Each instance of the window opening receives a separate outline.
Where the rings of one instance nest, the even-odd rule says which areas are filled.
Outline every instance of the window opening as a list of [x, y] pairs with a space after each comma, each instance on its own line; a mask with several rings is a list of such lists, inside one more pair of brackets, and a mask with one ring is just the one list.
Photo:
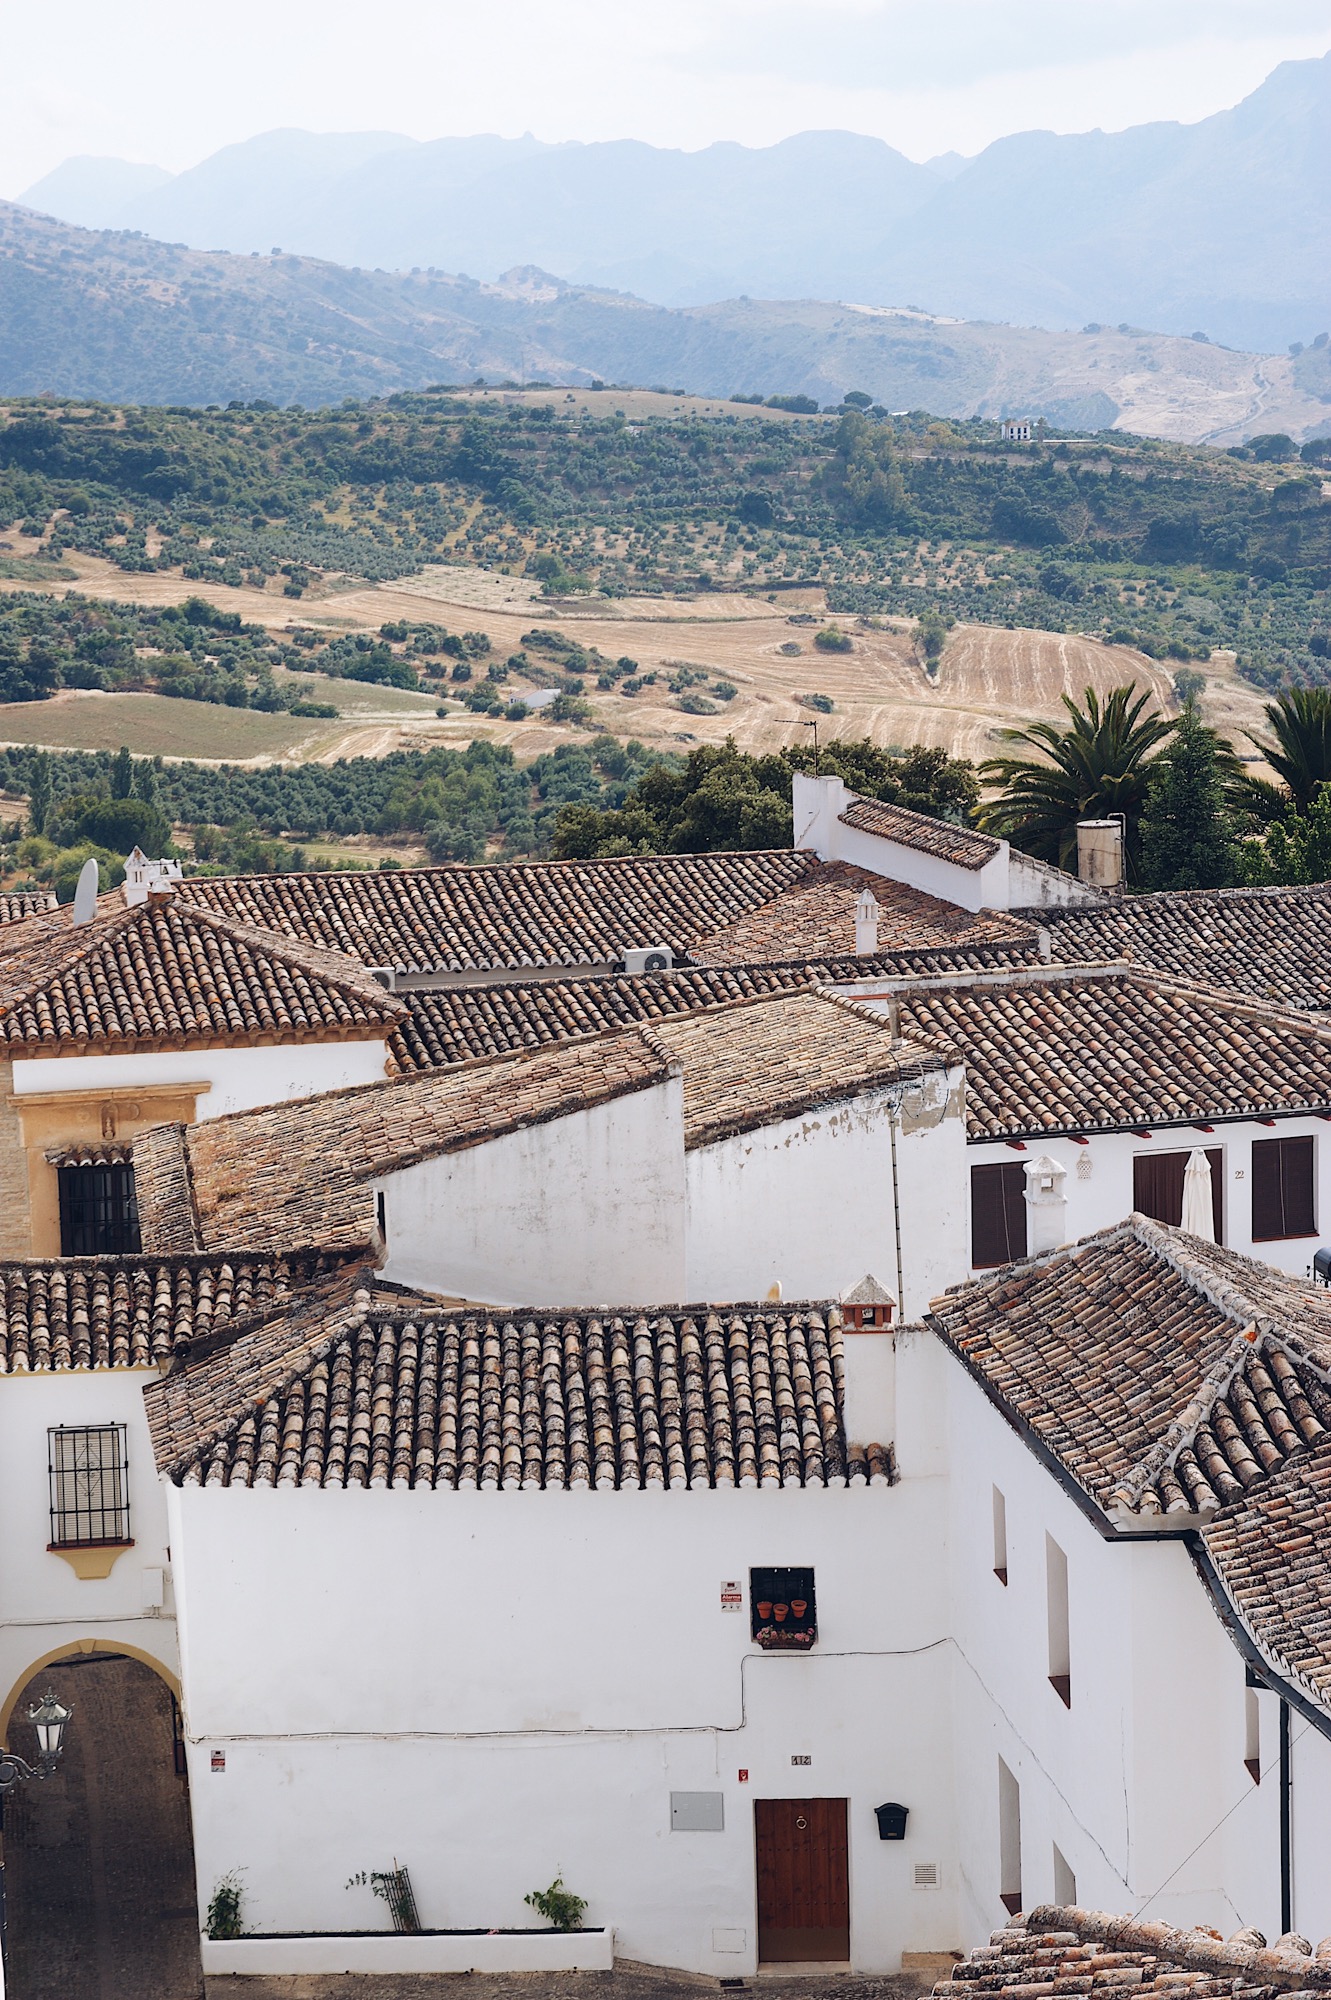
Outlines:
[[1071, 1707], [1069, 1637], [1068, 1570], [1066, 1555], [1052, 1537], [1046, 1535], [1047, 1603], [1048, 1635], [1048, 1675], [1050, 1683], [1066, 1706]]
[[1023, 1907], [1021, 1865], [1020, 1789], [1018, 1781], [1001, 1756], [998, 1761], [1000, 1859], [1000, 1898], [1010, 1917], [1019, 1914]]
[[1259, 1784], [1261, 1779], [1260, 1705], [1256, 1686], [1245, 1686], [1245, 1739], [1244, 1764], [1254, 1784]]
[[1019, 1163], [997, 1163], [971, 1166], [972, 1268], [991, 1268], [1027, 1255], [1027, 1216], [1024, 1167]]
[[1316, 1234], [1314, 1183], [1314, 1139], [1310, 1136], [1254, 1142], [1252, 1149], [1252, 1236], [1254, 1241], [1270, 1241]]
[[50, 1548], [129, 1542], [126, 1426], [120, 1423], [98, 1426], [53, 1428], [48, 1431], [51, 1535]]
[[812, 1568], [773, 1567], [750, 1569], [751, 1634], [756, 1643], [766, 1650], [806, 1650], [814, 1644], [817, 1636], [814, 1572]]
[[90, 1256], [139, 1253], [141, 1245], [133, 1166], [125, 1161], [95, 1165], [63, 1166], [58, 1169], [61, 1246], [62, 1256]]
[[1053, 1858], [1054, 1904], [1061, 1908], [1075, 1907], [1077, 1900], [1076, 1875], [1055, 1843], [1052, 1850]]
[[[1192, 1148], [1183, 1151], [1139, 1154], [1133, 1158], [1133, 1206], [1136, 1211], [1173, 1227], [1181, 1225], [1185, 1170]], [[1211, 1173], [1214, 1239], [1218, 1244], [1223, 1242], [1223, 1150], [1217, 1147], [1204, 1149]]]
[[1004, 1494], [995, 1485], [992, 1490], [993, 1526], [993, 1573], [1005, 1587], [1008, 1582], [1008, 1566], [1006, 1504]]

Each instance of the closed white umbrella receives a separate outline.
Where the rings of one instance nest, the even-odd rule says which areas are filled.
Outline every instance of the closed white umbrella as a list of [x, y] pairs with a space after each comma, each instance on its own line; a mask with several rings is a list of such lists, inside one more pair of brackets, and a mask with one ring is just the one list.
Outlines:
[[1184, 1173], [1181, 1225], [1183, 1230], [1208, 1241], [1215, 1242], [1211, 1163], [1203, 1149], [1192, 1149]]

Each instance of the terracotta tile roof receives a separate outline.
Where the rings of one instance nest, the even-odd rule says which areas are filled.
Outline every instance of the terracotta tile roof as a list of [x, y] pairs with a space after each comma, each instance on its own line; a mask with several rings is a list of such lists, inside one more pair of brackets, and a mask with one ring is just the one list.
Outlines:
[[205, 1257], [141, 1256], [0, 1263], [0, 1374], [85, 1368], [148, 1368], [177, 1349], [273, 1305], [330, 1268], [338, 1260], [321, 1251], [292, 1254], [220, 1255]]
[[341, 1276], [292, 1300], [282, 1313], [149, 1387], [146, 1398], [159, 1469], [178, 1483], [536, 1489], [888, 1484], [895, 1476], [890, 1449], [876, 1444], [847, 1462], [843, 1425], [840, 1317], [829, 1306], [698, 1306], [586, 1311], [441, 1309], [436, 1302], [406, 1297], [390, 1309]]
[[1023, 912], [1048, 930], [1054, 959], [1067, 962], [1129, 958], [1179, 977], [1308, 1009], [1331, 1011], [1331, 883], [1309, 886], [1168, 893], [1127, 897], [1096, 906]]
[[0, 895], [0, 925], [21, 922], [31, 916], [57, 907], [57, 899], [54, 891], [38, 891]]
[[870, 977], [929, 976], [942, 971], [988, 970], [1005, 963], [1035, 962], [1034, 934], [1028, 943], [914, 952], [882, 952], [871, 957], [815, 957], [805, 962], [750, 964], [637, 976], [598, 976], [413, 990], [406, 993], [407, 1016], [390, 1038], [390, 1057], [401, 1071], [428, 1069], [474, 1057], [545, 1044], [641, 1022], [655, 1022], [744, 999]]
[[900, 844], [971, 871], [979, 871], [1000, 852], [1001, 843], [992, 837], [944, 820], [937, 819], [866, 797], [858, 797], [839, 817], [842, 824]]
[[[635, 1030], [346, 1090], [203, 1122], [186, 1130], [184, 1140], [198, 1237], [205, 1247], [257, 1246], [266, 1244], [366, 1246], [376, 1234], [374, 1178], [444, 1152], [455, 1151], [655, 1085], [670, 1073], [671, 1058], [646, 1029]], [[140, 1205], [144, 1242], [154, 1243], [152, 1212]], [[170, 1140], [154, 1139], [167, 1156]]]
[[136, 1136], [130, 1149], [135, 1172], [135, 1194], [142, 1243], [159, 1253], [193, 1252], [202, 1248], [195, 1217], [184, 1125], [172, 1124], [150, 1128]]
[[350, 954], [365, 963], [426, 970], [610, 963], [624, 950], [662, 943], [685, 955], [693, 940], [778, 897], [795, 883], [818, 876], [825, 866], [809, 853], [783, 850], [335, 874], [329, 873], [194, 879], [181, 888], [186, 899], [274, 931]]
[[1294, 1456], [1326, 1437], [1331, 1426], [1331, 1299], [1281, 1273], [1137, 1215], [1070, 1248], [1008, 1266], [985, 1281], [954, 1288], [932, 1303], [929, 1322], [1009, 1417], [1057, 1460], [1103, 1513], [1141, 1521], [1214, 1514]]
[[902, 1034], [953, 1048], [966, 1061], [968, 1134], [972, 1141], [1151, 1126], [1204, 1119], [1323, 1108], [1331, 1102], [1331, 1029], [1295, 1012], [1134, 969], [1092, 967], [1063, 970], [1015, 968], [900, 988], [898, 996]]
[[1323, 1991], [1331, 1987], [1331, 1952], [1323, 1945], [1314, 1957], [1307, 1940], [1290, 1937], [1269, 1945], [1261, 1932], [1244, 1928], [1227, 1942], [1216, 1932], [1199, 1927], [1183, 1931], [1161, 1922], [1071, 1908], [1039, 1906], [1025, 1919], [1019, 1917], [956, 1965], [950, 1978], [933, 1987], [934, 2000], [966, 2000], [979, 1995], [1058, 1996], [1124, 1989], [1175, 2000], [1184, 1992], [1193, 2000], [1228, 2000], [1239, 1993], [1253, 2000], [1291, 1991]]
[[91, 923], [75, 927], [68, 911], [60, 908], [0, 931], [0, 1034], [12, 1054], [81, 1050], [91, 1047], [152, 1048], [383, 1036], [403, 1016], [403, 1004], [378, 986], [357, 962], [259, 931], [173, 897], [153, 898], [131, 909], [115, 894], [102, 900]]
[[972, 912], [867, 870], [840, 863], [824, 864], [768, 903], [693, 941], [689, 955], [696, 965], [730, 965], [800, 958], [852, 958], [855, 953], [855, 902], [866, 888], [871, 890], [879, 906], [879, 945], [882, 952], [993, 948], [1026, 951], [1035, 956], [1037, 933], [1033, 924], [998, 911]]
[[1326, 1557], [1331, 1544], [1331, 1443], [1324, 1438], [1309, 1455], [1293, 1458], [1225, 1510], [1204, 1532], [1205, 1549], [1238, 1613], [1267, 1657], [1285, 1677], [1302, 1685], [1325, 1709], [1331, 1710], [1331, 1568]]
[[682, 1065], [686, 1148], [696, 1148], [834, 1103], [898, 1080], [919, 1080], [928, 1073], [942, 1073], [945, 1064], [932, 1048], [910, 1041], [894, 1043], [887, 1020], [822, 989], [778, 996], [658, 1022], [654, 1032]]

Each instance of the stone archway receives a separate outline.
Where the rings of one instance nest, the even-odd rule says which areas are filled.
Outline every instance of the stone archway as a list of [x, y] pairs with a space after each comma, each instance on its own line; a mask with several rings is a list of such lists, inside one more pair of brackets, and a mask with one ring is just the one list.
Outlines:
[[49, 1684], [74, 1710], [58, 1775], [18, 1786], [5, 1807], [3, 1828], [8, 1949], [8, 2000], [201, 2000], [203, 1994], [190, 1813], [173, 1696], [164, 1679], [137, 1658], [99, 1651], [78, 1654], [37, 1668], [14, 1707], [7, 1744], [21, 1755], [35, 1755], [25, 1708]]

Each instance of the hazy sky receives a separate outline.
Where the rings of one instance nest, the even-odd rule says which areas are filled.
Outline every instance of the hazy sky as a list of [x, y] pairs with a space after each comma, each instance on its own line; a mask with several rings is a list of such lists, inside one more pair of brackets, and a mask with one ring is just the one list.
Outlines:
[[1239, 100], [1280, 61], [1331, 49], [1331, 0], [480, 0], [86, 0], [62, 0], [58, 8], [0, 0], [0, 194], [13, 196], [72, 153], [113, 154], [180, 170], [226, 144], [281, 125], [326, 130], [387, 129], [422, 138], [487, 131], [554, 139], [636, 138], [693, 149], [720, 137], [764, 145], [800, 129], [838, 127], [880, 136], [917, 159], [952, 148], [969, 154], [1009, 130], [1115, 128], [1156, 118], [1196, 119]]

